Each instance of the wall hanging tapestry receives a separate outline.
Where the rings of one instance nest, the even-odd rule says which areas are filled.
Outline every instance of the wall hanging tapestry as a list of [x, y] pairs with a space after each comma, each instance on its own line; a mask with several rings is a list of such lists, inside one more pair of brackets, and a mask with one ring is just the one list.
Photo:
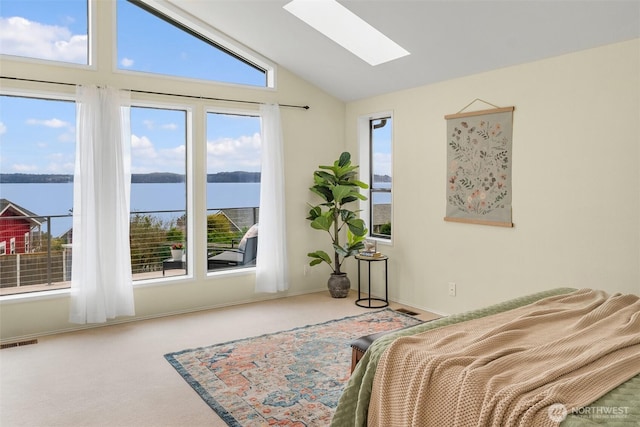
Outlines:
[[419, 319], [388, 309], [377, 311], [286, 331], [164, 355], [164, 356], [200, 396], [228, 425], [237, 427], [277, 425], [298, 426], [329, 426], [343, 388], [350, 375], [351, 350], [349, 343], [361, 336], [383, 331], [388, 331], [422, 323]]
[[512, 227], [511, 202], [512, 198], [511, 183], [511, 165], [513, 114], [514, 107], [506, 107], [472, 112], [458, 113], [444, 116], [447, 121], [447, 204], [445, 221], [450, 221]]

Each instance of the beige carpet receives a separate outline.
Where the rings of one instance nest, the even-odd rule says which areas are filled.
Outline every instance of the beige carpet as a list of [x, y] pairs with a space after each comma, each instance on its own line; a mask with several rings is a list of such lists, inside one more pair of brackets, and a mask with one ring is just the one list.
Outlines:
[[[354, 292], [347, 299], [332, 299], [327, 292], [323, 292], [190, 314], [99, 328], [90, 330], [40, 338], [38, 344], [0, 350], [0, 427], [24, 426], [37, 427], [62, 426], [222, 426], [226, 425], [163, 358], [166, 353], [279, 331], [370, 311], [356, 306]], [[422, 313], [418, 318], [425, 320], [437, 317], [429, 313]]]

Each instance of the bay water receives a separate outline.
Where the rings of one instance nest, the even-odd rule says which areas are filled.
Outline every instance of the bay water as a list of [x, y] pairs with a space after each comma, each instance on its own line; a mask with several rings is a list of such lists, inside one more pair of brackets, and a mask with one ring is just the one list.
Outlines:
[[[0, 184], [0, 198], [6, 199], [38, 216], [70, 215], [73, 205], [73, 183], [22, 183], [20, 184]], [[137, 183], [131, 185], [131, 212], [140, 212], [174, 210], [185, 210], [186, 204], [186, 183]], [[248, 207], [259, 207], [260, 189], [260, 183], [207, 183], [207, 206], [211, 209]], [[72, 217], [64, 218], [52, 218], [51, 230], [52, 236], [56, 237], [64, 233], [72, 227]], [[181, 213], [163, 215], [164, 217], [181, 216]]]

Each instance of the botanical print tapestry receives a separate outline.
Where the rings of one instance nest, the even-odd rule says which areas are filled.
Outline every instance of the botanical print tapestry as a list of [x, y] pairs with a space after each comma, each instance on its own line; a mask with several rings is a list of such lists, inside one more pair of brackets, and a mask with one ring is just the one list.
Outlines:
[[447, 124], [447, 196], [446, 221], [467, 222], [471, 223], [512, 227], [511, 204], [512, 197], [511, 182], [511, 169], [513, 106], [480, 111], [454, 114], [445, 116]]

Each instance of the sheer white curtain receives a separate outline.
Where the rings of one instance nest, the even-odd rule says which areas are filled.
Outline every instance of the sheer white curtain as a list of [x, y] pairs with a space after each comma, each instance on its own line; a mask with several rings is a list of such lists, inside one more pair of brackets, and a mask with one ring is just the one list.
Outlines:
[[112, 318], [134, 314], [134, 308], [129, 239], [130, 171], [130, 144], [129, 93], [110, 88], [84, 87], [77, 87], [77, 140], [74, 182], [72, 280], [69, 321], [76, 323], [101, 323]]
[[279, 106], [273, 104], [261, 105], [262, 129], [261, 149], [262, 157], [260, 195], [259, 232], [257, 254], [256, 277], [256, 292], [268, 292], [272, 293], [288, 289], [288, 268], [286, 244], [286, 229], [283, 142]]

